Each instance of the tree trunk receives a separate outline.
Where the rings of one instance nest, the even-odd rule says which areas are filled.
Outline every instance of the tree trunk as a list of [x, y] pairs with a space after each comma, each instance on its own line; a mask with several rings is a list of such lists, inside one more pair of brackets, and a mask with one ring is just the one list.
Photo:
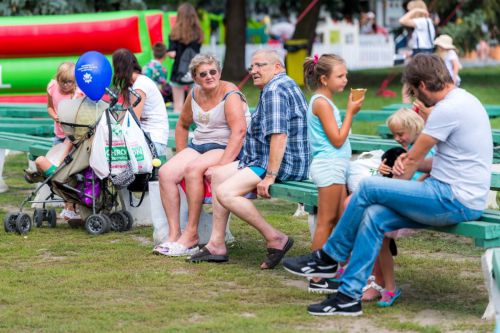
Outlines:
[[226, 80], [237, 81], [243, 79], [247, 73], [245, 69], [245, 56], [246, 34], [246, 11], [245, 0], [226, 0], [225, 20], [226, 22], [226, 48], [222, 77]]
[[[307, 13], [296, 26], [296, 28], [292, 39], [306, 39], [308, 42], [308, 54], [310, 54], [312, 50], [312, 46], [314, 41], [315, 35], [316, 26], [318, 21], [320, 12], [320, 7], [323, 1], [319, 0]], [[301, 0], [301, 8], [299, 14], [303, 12], [313, 0]]]

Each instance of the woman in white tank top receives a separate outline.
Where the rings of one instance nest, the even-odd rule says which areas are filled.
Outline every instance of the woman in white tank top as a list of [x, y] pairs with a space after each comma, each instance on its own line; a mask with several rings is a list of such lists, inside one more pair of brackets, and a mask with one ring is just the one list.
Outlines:
[[[177, 154], [159, 170], [160, 191], [162, 203], [166, 214], [169, 226], [169, 234], [168, 241], [154, 248], [154, 252], [170, 256], [190, 255], [197, 251], [198, 237], [197, 229], [204, 197], [204, 177], [210, 178], [213, 168], [235, 161], [241, 150], [250, 116], [245, 98], [234, 84], [220, 80], [221, 74], [220, 64], [216, 58], [209, 55], [199, 54], [193, 58], [190, 68], [195, 84], [184, 105], [175, 132], [176, 148]], [[185, 179], [188, 205], [188, 223], [181, 236], [179, 213], [180, 203], [178, 184]], [[192, 140], [188, 143], [189, 129], [193, 123], [197, 125]]]

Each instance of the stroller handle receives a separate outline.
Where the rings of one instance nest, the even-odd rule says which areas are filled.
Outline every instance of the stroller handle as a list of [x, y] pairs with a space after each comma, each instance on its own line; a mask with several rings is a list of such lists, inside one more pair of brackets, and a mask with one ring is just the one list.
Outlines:
[[135, 90], [130, 87], [128, 87], [129, 92], [137, 98], [135, 102], [132, 105], [132, 107], [134, 107], [138, 105], [141, 101], [142, 98], [141, 97]]

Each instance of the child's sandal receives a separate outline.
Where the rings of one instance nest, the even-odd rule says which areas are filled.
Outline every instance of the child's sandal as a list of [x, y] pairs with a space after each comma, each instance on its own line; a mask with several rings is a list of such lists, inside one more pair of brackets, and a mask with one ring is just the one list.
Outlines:
[[[373, 275], [369, 277], [367, 285], [363, 288], [363, 294], [362, 301], [373, 301], [380, 297], [384, 289], [378, 284], [375, 282], [375, 278]], [[370, 297], [367, 296], [370, 290], [374, 290], [375, 291], [375, 295], [370, 295]]]
[[377, 303], [378, 306], [383, 307], [388, 307], [393, 305], [397, 298], [399, 298], [401, 294], [401, 290], [399, 288], [395, 288], [397, 289], [393, 292], [387, 291], [389, 290], [384, 290], [382, 293], [382, 299], [378, 302]]

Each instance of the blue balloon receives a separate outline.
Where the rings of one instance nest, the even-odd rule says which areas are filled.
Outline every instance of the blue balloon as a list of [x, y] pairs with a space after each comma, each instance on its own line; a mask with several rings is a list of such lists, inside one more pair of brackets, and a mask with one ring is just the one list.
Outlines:
[[75, 76], [78, 87], [93, 101], [97, 101], [102, 97], [105, 92], [105, 90], [110, 84], [112, 76], [112, 68], [110, 63], [102, 53], [95, 51], [89, 51], [80, 56], [75, 67]]

